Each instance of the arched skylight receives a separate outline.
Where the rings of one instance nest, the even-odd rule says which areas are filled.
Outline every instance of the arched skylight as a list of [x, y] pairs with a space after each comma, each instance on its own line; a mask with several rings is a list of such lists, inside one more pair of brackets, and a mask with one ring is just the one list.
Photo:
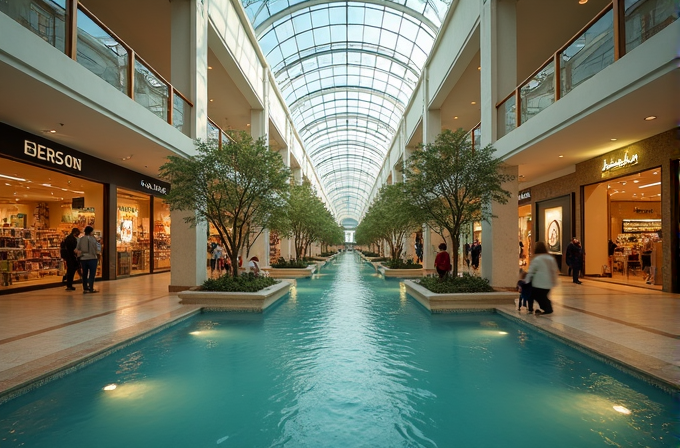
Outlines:
[[280, 0], [243, 0], [243, 4], [292, 116], [294, 122], [340, 221], [347, 219], [359, 220], [403, 114], [448, 8], [448, 2], [437, 0], [376, 0], [343, 2]]

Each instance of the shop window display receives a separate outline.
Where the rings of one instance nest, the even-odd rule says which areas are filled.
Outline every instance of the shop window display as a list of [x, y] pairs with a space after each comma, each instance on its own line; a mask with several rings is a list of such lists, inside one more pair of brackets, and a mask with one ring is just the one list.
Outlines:
[[170, 269], [170, 245], [171, 241], [170, 236], [171, 221], [170, 216], [170, 207], [162, 199], [154, 198], [154, 227], [153, 231], [154, 243], [154, 271], [166, 270]]
[[137, 193], [119, 188], [117, 200], [117, 275], [120, 276], [141, 274], [150, 272], [150, 231], [150, 200], [149, 196]]
[[[102, 185], [27, 165], [3, 159], [0, 174], [0, 279], [0, 288], [5, 289], [43, 284], [60, 283], [65, 272], [65, 265], [60, 252], [60, 243], [73, 227], [78, 227], [82, 230], [86, 225], [98, 226], [96, 210], [101, 207], [103, 194]], [[89, 205], [88, 209], [75, 209], [71, 206], [75, 197]], [[101, 277], [101, 267], [97, 272], [97, 276]], [[97, 236], [101, 236], [101, 231], [96, 231]]]

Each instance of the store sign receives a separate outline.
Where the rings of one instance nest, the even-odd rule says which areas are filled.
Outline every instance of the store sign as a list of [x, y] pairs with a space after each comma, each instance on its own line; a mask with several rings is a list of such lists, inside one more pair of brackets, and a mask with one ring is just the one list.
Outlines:
[[56, 151], [53, 149], [25, 139], [24, 144], [24, 154], [50, 163], [57, 166], [64, 166], [78, 171], [82, 171], [82, 161], [80, 158], [74, 157], [61, 151]]
[[141, 180], [141, 186], [144, 188], [153, 192], [157, 192], [161, 194], [166, 195], [167, 193], [167, 187], [163, 187], [153, 182], [149, 182], [144, 180]]
[[530, 201], [531, 199], [531, 191], [530, 189], [526, 189], [519, 192], [518, 197], [518, 201], [521, 202], [526, 201]]
[[623, 159], [619, 158], [616, 161], [612, 156], [609, 161], [605, 158], [603, 162], [602, 172], [605, 173], [615, 170], [638, 164], [639, 160], [638, 154], [634, 154], [629, 157], [628, 151], [626, 151]]
[[118, 210], [123, 213], [130, 214], [136, 216], [137, 216], [139, 210], [134, 207], [124, 206], [118, 206]]
[[654, 209], [641, 209], [637, 207], [634, 208], [634, 213], [639, 214], [654, 214]]

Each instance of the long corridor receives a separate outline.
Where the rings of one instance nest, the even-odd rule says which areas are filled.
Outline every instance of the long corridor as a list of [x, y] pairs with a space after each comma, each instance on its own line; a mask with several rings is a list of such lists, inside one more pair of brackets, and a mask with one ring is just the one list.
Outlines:
[[[180, 305], [177, 296], [168, 292], [169, 273], [99, 283], [100, 294], [84, 296], [80, 291], [70, 292], [57, 288], [0, 296], [0, 402], [10, 398], [28, 384], [75, 365], [96, 355], [112, 350], [129, 340], [149, 334], [200, 311], [200, 307]], [[544, 330], [587, 347], [594, 351], [654, 377], [673, 388], [680, 389], [680, 305], [680, 295], [585, 280], [581, 286], [564, 280], [551, 295], [557, 312], [550, 316], [534, 317], [509, 307], [500, 308], [500, 312], [523, 319]]]

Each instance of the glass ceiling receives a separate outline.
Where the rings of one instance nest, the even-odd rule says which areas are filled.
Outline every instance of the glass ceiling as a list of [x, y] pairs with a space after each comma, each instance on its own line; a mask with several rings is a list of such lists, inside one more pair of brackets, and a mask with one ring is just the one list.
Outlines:
[[241, 0], [291, 113], [295, 125], [337, 214], [336, 219], [360, 219], [408, 101], [412, 94], [437, 33], [446, 14], [450, 0], [378, 0], [339, 2], [316, 0]]

